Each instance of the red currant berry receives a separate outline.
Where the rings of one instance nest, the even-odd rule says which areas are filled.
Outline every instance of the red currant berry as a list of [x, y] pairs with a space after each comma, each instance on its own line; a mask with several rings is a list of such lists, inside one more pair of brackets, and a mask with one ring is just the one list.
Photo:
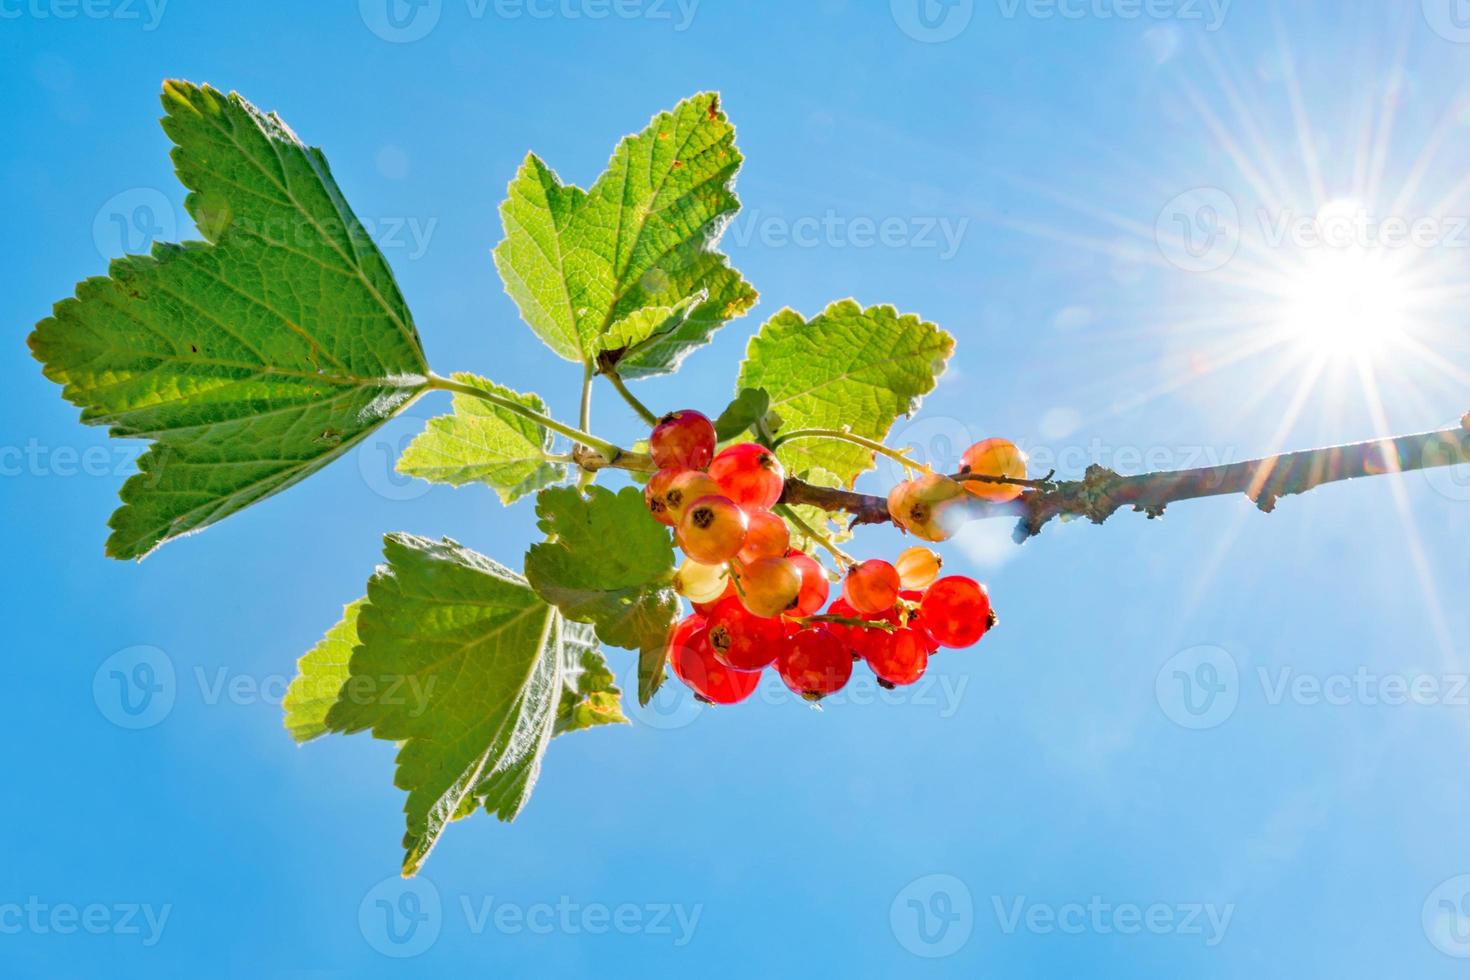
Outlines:
[[762, 618], [751, 613], [738, 598], [726, 598], [718, 603], [708, 618], [709, 642], [717, 659], [726, 666], [740, 671], [758, 671], [774, 662], [779, 654], [785, 634], [785, 626], [779, 618]]
[[662, 468], [673, 468], [702, 470], [708, 467], [713, 457], [717, 441], [715, 429], [707, 416], [692, 410], [682, 410], [665, 415], [653, 430], [649, 442], [650, 453], [656, 465]]
[[[1016, 445], [1004, 439], [992, 438], [973, 444], [962, 456], [961, 473], [992, 477], [1023, 479], [1027, 476], [1027, 458]], [[969, 493], [981, 499], [1001, 503], [1017, 499], [1024, 491], [1024, 486], [986, 481], [966, 481], [963, 486]]]
[[689, 504], [704, 496], [717, 496], [723, 493], [717, 484], [704, 473], [697, 470], [685, 470], [679, 472], [670, 480], [664, 493], [665, 506], [676, 528], [682, 519]]
[[952, 535], [963, 518], [955, 506], [966, 499], [966, 488], [948, 477], [936, 474], [929, 474], [916, 480], [900, 483], [890, 493], [888, 500], [889, 513], [905, 530], [926, 541], [936, 542], [946, 540]]
[[825, 572], [820, 563], [800, 551], [793, 551], [786, 558], [797, 568], [801, 581], [795, 607], [787, 614], [796, 617], [806, 617], [816, 614], [826, 603], [830, 590], [830, 585]]
[[745, 700], [753, 692], [761, 675], [733, 670], [717, 661], [709, 641], [709, 634], [705, 620], [699, 616], [690, 616], [677, 625], [669, 639], [669, 662], [676, 676], [701, 698], [714, 704], [733, 704]]
[[675, 573], [673, 583], [676, 592], [696, 605], [717, 601], [731, 586], [726, 565], [706, 565], [687, 558]]
[[726, 497], [711, 495], [699, 498], [685, 508], [678, 530], [678, 543], [687, 555], [697, 561], [707, 564], [720, 564], [728, 561], [736, 556], [743, 544], [748, 525], [748, 518], [742, 509]]
[[802, 581], [800, 572], [792, 562], [782, 557], [760, 558], [744, 566], [739, 575], [739, 587], [743, 603], [748, 610], [758, 617], [775, 617], [792, 609], [796, 604]]
[[661, 523], [670, 526], [677, 526], [677, 520], [669, 510], [667, 499], [667, 493], [672, 483], [684, 471], [676, 469], [663, 469], [654, 474], [646, 484], [644, 492], [646, 506], [650, 514]]
[[881, 641], [872, 643], [865, 655], [870, 667], [881, 682], [895, 686], [912, 684], [921, 678], [927, 668], [929, 653], [927, 645], [917, 629], [903, 628], [884, 635]]
[[777, 661], [778, 671], [786, 685], [794, 692], [811, 701], [816, 701], [843, 688], [851, 677], [853, 662], [841, 642], [825, 628], [802, 629], [786, 642]]
[[885, 612], [893, 607], [901, 588], [899, 574], [892, 564], [881, 560], [874, 559], [862, 562], [850, 569], [844, 584], [843, 597], [852, 608], [863, 614], [876, 614]]
[[[866, 658], [871, 647], [888, 635], [881, 628], [832, 623], [827, 623], [827, 627], [843, 644], [853, 659]], [[827, 611], [827, 615], [848, 619], [874, 621], [891, 621], [896, 623], [896, 613], [891, 609], [887, 615], [871, 616], [860, 613], [840, 597], [830, 605]]]
[[942, 557], [935, 552], [922, 546], [915, 546], [904, 551], [895, 562], [895, 567], [899, 574], [902, 586], [906, 589], [925, 589], [936, 580], [942, 566]]
[[993, 625], [993, 612], [986, 589], [974, 580], [963, 576], [947, 576], [936, 581], [927, 591], [920, 608], [920, 622], [925, 632], [941, 645], [954, 648], [968, 647], [978, 642]]
[[709, 474], [720, 486], [723, 493], [742, 506], [752, 510], [767, 510], [778, 502], [784, 488], [785, 471], [773, 452], [755, 443], [744, 443], [729, 447], [717, 454], [709, 468]]
[[790, 533], [785, 521], [768, 510], [748, 511], [749, 527], [745, 542], [739, 555], [740, 561], [748, 563], [762, 558], [773, 557], [779, 558], [785, 556], [790, 544]]

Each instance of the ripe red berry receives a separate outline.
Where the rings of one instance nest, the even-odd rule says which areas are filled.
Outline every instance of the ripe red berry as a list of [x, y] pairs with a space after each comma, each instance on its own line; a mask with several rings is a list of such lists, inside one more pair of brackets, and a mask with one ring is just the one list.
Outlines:
[[682, 470], [670, 479], [664, 494], [664, 500], [667, 512], [673, 521], [673, 526], [678, 527], [689, 504], [702, 497], [723, 494], [718, 485], [704, 473], [697, 470]]
[[802, 629], [786, 641], [778, 660], [778, 670], [783, 680], [790, 689], [808, 700], [815, 701], [842, 689], [851, 677], [853, 661], [837, 638], [824, 628]]
[[899, 686], [911, 684], [920, 679], [927, 668], [929, 653], [927, 644], [916, 629], [902, 627], [891, 634], [885, 634], [880, 641], [871, 643], [865, 654], [868, 664], [880, 681], [890, 685]]
[[860, 563], [850, 569], [844, 584], [843, 597], [852, 608], [863, 614], [876, 614], [885, 612], [893, 607], [901, 588], [899, 574], [892, 564], [882, 560], [872, 559]]
[[748, 518], [744, 511], [727, 497], [709, 495], [697, 499], [685, 508], [678, 529], [678, 543], [689, 557], [706, 564], [720, 564], [728, 561], [736, 556], [743, 544], [748, 525]]
[[773, 452], [755, 443], [744, 443], [728, 447], [715, 456], [709, 468], [709, 474], [720, 486], [722, 492], [743, 507], [753, 510], [769, 509], [779, 501], [784, 487], [785, 471]]
[[974, 580], [963, 576], [947, 576], [936, 581], [927, 591], [921, 604], [919, 621], [924, 631], [941, 645], [956, 648], [968, 647], [978, 642], [994, 623], [991, 604], [985, 588]]
[[806, 617], [816, 614], [826, 603], [830, 590], [830, 584], [820, 563], [800, 551], [793, 551], [786, 557], [795, 566], [800, 576], [801, 583], [795, 606], [787, 615], [798, 617]]
[[682, 410], [665, 415], [653, 430], [649, 441], [650, 453], [656, 465], [662, 468], [673, 468], [703, 470], [709, 465], [713, 457], [717, 441], [715, 429], [707, 416], [693, 410]]
[[763, 558], [785, 556], [790, 544], [790, 533], [785, 521], [768, 510], [748, 511], [749, 526], [745, 542], [738, 557], [740, 561], [748, 563]]
[[765, 617], [776, 617], [795, 607], [802, 582], [801, 575], [795, 564], [783, 557], [762, 558], [745, 565], [739, 574], [739, 589], [742, 601], [746, 608], [756, 616]]
[[[876, 627], [865, 627], [845, 624], [827, 623], [826, 627], [840, 640], [853, 659], [867, 658], [870, 648], [888, 635], [885, 631]], [[858, 620], [891, 622], [896, 624], [897, 618], [894, 609], [883, 615], [866, 615], [858, 612], [845, 599], [839, 598], [830, 605], [826, 615]]]
[[751, 613], [738, 598], [725, 598], [718, 603], [708, 618], [709, 642], [716, 658], [726, 666], [743, 671], [758, 671], [774, 662], [779, 654], [785, 634], [785, 625], [781, 619], [759, 617]]
[[669, 662], [676, 676], [704, 700], [717, 704], [735, 704], [749, 697], [759, 682], [760, 674], [733, 670], [718, 661], [710, 644], [708, 629], [704, 617], [693, 615], [680, 622], [671, 633], [669, 644]]
[[[1004, 439], [993, 438], [981, 441], [968, 448], [962, 457], [961, 474], [974, 474], [983, 476], [1022, 479], [1027, 476], [1027, 458], [1016, 445]], [[981, 499], [1001, 503], [1016, 499], [1025, 491], [1022, 485], [980, 481], [966, 481], [963, 486], [969, 493]]]

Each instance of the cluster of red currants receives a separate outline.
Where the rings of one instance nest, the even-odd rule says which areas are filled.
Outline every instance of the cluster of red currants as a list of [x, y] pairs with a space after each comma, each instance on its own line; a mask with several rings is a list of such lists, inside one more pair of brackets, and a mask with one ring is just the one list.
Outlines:
[[687, 557], [675, 575], [675, 588], [695, 607], [669, 637], [669, 662], [676, 675], [704, 701], [730, 705], [751, 696], [765, 668], [774, 664], [788, 688], [813, 702], [842, 689], [851, 678], [854, 662], [865, 661], [885, 687], [912, 684], [924, 674], [930, 655], [943, 647], [967, 647], [977, 642], [996, 622], [985, 590], [977, 581], [959, 576], [939, 577], [941, 558], [925, 547], [910, 548], [894, 563], [872, 559], [849, 567], [840, 595], [823, 613], [831, 588], [825, 569], [815, 559], [791, 546], [788, 522], [772, 511], [782, 497], [785, 470], [772, 451], [755, 443], [736, 444], [716, 454], [717, 437], [708, 417], [688, 409], [665, 416], [650, 436], [650, 453], [659, 469], [644, 489], [648, 511], [675, 531], [675, 540]]

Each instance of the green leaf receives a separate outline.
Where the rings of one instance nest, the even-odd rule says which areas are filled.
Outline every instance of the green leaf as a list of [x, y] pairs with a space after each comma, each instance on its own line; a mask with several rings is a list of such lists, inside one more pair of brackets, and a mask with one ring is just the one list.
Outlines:
[[[504, 408], [463, 393], [453, 395], [453, 413], [430, 420], [425, 431], [414, 440], [400, 458], [396, 469], [405, 475], [458, 486], [477, 480], [493, 488], [505, 505], [566, 477], [566, 466], [545, 460], [553, 448], [552, 434], [543, 427]], [[536, 394], [522, 394], [471, 374], [455, 374], [455, 381], [508, 398], [544, 416], [549, 413], [546, 405]]]
[[598, 648], [594, 628], [583, 624], [566, 623], [564, 627], [564, 649], [567, 654], [564, 676], [566, 684], [557, 712], [554, 734], [559, 735], [604, 725], [629, 723], [621, 711], [621, 693], [615, 682], [614, 675]]
[[[670, 372], [685, 354], [704, 343], [723, 322], [746, 311], [755, 301], [755, 293], [714, 249], [727, 221], [740, 207], [731, 187], [743, 159], [734, 144], [734, 130], [720, 109], [718, 94], [706, 93], [681, 102], [673, 111], [657, 115], [642, 133], [622, 140], [606, 171], [587, 192], [566, 184], [534, 154], [529, 154], [511, 183], [501, 213], [506, 236], [493, 254], [505, 286], [529, 326], [554, 352], [568, 360], [591, 364], [602, 352], [604, 368], [616, 363], [624, 377], [638, 377]], [[615, 330], [612, 349], [607, 348], [606, 334]]]
[[736, 397], [719, 416], [714, 423], [717, 439], [721, 442], [730, 441], [744, 433], [766, 417], [770, 408], [770, 395], [763, 389], [742, 388]]
[[395, 783], [407, 791], [404, 874], [416, 872], [450, 821], [474, 810], [476, 799], [486, 799], [505, 820], [516, 815], [532, 787], [565, 690], [566, 640], [560, 615], [532, 592], [525, 580], [496, 563], [453, 542], [396, 534], [385, 538], [385, 564], [369, 582], [367, 600], [357, 617], [358, 642], [350, 662], [350, 675], [325, 720], [331, 731], [348, 733], [371, 729], [376, 737], [401, 743]]
[[319, 643], [298, 661], [298, 673], [289, 686], [283, 702], [285, 727], [298, 744], [310, 741], [328, 733], [327, 716], [349, 678], [349, 668], [352, 652], [358, 641], [357, 618], [366, 601], [365, 597], [345, 606], [343, 619], [327, 633]]
[[425, 388], [427, 370], [416, 329], [389, 267], [342, 197], [319, 150], [304, 146], [276, 115], [265, 115], [237, 95], [173, 80], [163, 88], [164, 128], [176, 145], [172, 155], [180, 181], [191, 190], [185, 205], [209, 243], [157, 244], [151, 257], [131, 256], [113, 261], [109, 276], [86, 279], [30, 335], [30, 348], [87, 424], [109, 426], [111, 435], [155, 440], [121, 491], [122, 507], [111, 517], [108, 555], [138, 559], [168, 540], [197, 531], [308, 476], [344, 453]]
[[[774, 316], [750, 342], [737, 386], [767, 389], [772, 409], [783, 419], [782, 434], [808, 428], [849, 429], [855, 434], [879, 441], [885, 438], [897, 417], [915, 412], [922, 396], [932, 390], [953, 349], [953, 338], [933, 324], [883, 305], [864, 309], [850, 299], [835, 303], [809, 322], [789, 308]], [[826, 470], [848, 486], [874, 463], [870, 450], [834, 439], [803, 439], [781, 444], [778, 454], [789, 471], [797, 476], [815, 470]]]
[[678, 617], [679, 605], [672, 584], [674, 557], [669, 534], [662, 526], [648, 519], [641, 491], [627, 486], [617, 493], [594, 485], [585, 496], [572, 487], [543, 490], [536, 503], [541, 528], [552, 540], [532, 546], [526, 557], [526, 575], [536, 592], [559, 608], [570, 620], [593, 624], [602, 643], [639, 651], [639, 701], [646, 704], [663, 680], [668, 635]]

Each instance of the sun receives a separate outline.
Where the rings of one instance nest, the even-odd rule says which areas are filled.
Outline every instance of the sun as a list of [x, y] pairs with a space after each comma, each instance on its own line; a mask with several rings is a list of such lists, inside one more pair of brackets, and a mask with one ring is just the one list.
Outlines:
[[1415, 295], [1398, 252], [1366, 241], [1339, 241], [1301, 250], [1300, 261], [1284, 272], [1285, 281], [1277, 324], [1287, 340], [1318, 356], [1367, 357], [1381, 353], [1407, 330]]

